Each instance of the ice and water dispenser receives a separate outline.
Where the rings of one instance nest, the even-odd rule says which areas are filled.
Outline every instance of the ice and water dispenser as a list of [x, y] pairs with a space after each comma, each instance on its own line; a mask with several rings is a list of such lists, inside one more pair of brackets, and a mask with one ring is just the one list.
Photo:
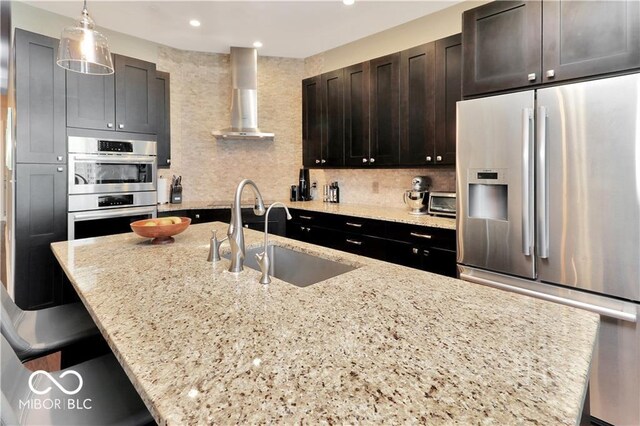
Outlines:
[[506, 169], [468, 169], [468, 214], [469, 218], [486, 219], [508, 221], [508, 187], [507, 182]]

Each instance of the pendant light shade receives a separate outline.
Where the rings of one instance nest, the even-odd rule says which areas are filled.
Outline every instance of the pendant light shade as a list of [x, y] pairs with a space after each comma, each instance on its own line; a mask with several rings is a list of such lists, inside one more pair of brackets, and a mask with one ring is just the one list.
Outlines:
[[108, 44], [106, 37], [94, 29], [95, 25], [87, 10], [85, 0], [81, 18], [75, 27], [68, 27], [64, 29], [61, 35], [58, 53], [57, 64], [62, 67], [71, 71], [87, 74], [105, 75], [114, 73], [114, 69]]

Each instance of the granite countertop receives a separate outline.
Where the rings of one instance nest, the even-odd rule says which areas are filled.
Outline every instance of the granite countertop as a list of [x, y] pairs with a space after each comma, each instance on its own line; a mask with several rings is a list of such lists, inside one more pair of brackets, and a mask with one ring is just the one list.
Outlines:
[[[390, 221], [425, 226], [456, 230], [456, 220], [453, 218], [424, 215], [418, 216], [409, 214], [407, 208], [397, 207], [388, 207], [375, 205], [337, 203], [326, 203], [314, 200], [314, 201], [299, 202], [283, 201], [287, 207], [312, 211], [337, 214], [358, 217]], [[192, 201], [179, 204], [164, 204], [158, 206], [158, 212], [195, 209], [205, 209], [230, 208], [232, 201]], [[252, 207], [251, 203], [242, 206], [245, 207]], [[273, 202], [266, 202], [267, 205]]]
[[[190, 226], [172, 245], [156, 246], [132, 233], [91, 239], [53, 243], [52, 249], [124, 369], [159, 424], [350, 423], [381, 424], [418, 423], [441, 424], [576, 424], [581, 414], [599, 322], [597, 314], [284, 238], [272, 237], [274, 243], [359, 267], [355, 270], [302, 289], [274, 278], [269, 286], [258, 284], [259, 272], [247, 268], [239, 274], [228, 273], [229, 261], [206, 262], [211, 228], [226, 233], [227, 224], [216, 222]], [[260, 246], [264, 234], [245, 229], [247, 248]]]

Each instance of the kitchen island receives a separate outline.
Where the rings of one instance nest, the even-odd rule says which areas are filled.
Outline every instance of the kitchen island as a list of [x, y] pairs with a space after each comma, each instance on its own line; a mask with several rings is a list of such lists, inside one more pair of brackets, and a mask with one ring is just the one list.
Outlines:
[[[580, 418], [588, 382], [590, 363], [599, 325], [599, 316], [588, 312], [284, 238], [272, 237], [271, 243], [352, 265], [357, 269], [302, 289], [274, 278], [269, 286], [258, 284], [259, 272], [248, 268], [236, 275], [226, 272], [230, 261], [206, 262], [211, 228], [226, 234], [227, 224], [217, 222], [191, 226], [170, 245], [156, 246], [133, 234], [54, 243], [52, 249], [120, 363], [159, 424], [350, 423], [509, 424], [535, 422], [541, 424], [576, 424]], [[260, 246], [264, 234], [245, 229], [246, 247]]]

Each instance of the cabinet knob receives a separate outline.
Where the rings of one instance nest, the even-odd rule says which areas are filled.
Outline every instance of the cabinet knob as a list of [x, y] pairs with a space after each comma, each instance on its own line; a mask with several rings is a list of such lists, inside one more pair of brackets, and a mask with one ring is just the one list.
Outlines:
[[375, 158], [370, 158], [369, 162], [372, 163], [376, 162], [375, 161]]
[[414, 248], [416, 247], [412, 248], [412, 253], [414, 254], [418, 254], [419, 252], [418, 248]]
[[528, 75], [528, 81], [532, 81], [531, 82], [536, 80], [536, 73], [531, 73], [529, 74]]
[[323, 159], [321, 161], [322, 164], [326, 163], [326, 161], [327, 160]]
[[64, 168], [62, 167], [57, 167], [57, 172], [63, 172], [64, 170]]
[[107, 123], [107, 127], [109, 128], [113, 128], [113, 123]]
[[432, 161], [432, 157], [430, 156], [426, 156], [426, 160], [427, 162], [431, 162]]
[[436, 156], [436, 161], [442, 161], [442, 157], [440, 156]]
[[62, 156], [57, 156], [57, 161], [63, 161], [64, 157]]
[[315, 162], [317, 164], [321, 163], [320, 162], [320, 160], [316, 159]]
[[166, 162], [167, 164], [171, 164], [171, 159], [169, 158], [167, 158]]
[[552, 69], [546, 71], [546, 77], [549, 78], [554, 78], [555, 76], [555, 71]]
[[120, 129], [124, 129], [124, 124], [118, 124], [118, 128]]
[[363, 158], [362, 161], [363, 163], [367, 163], [369, 161], [365, 158]]

